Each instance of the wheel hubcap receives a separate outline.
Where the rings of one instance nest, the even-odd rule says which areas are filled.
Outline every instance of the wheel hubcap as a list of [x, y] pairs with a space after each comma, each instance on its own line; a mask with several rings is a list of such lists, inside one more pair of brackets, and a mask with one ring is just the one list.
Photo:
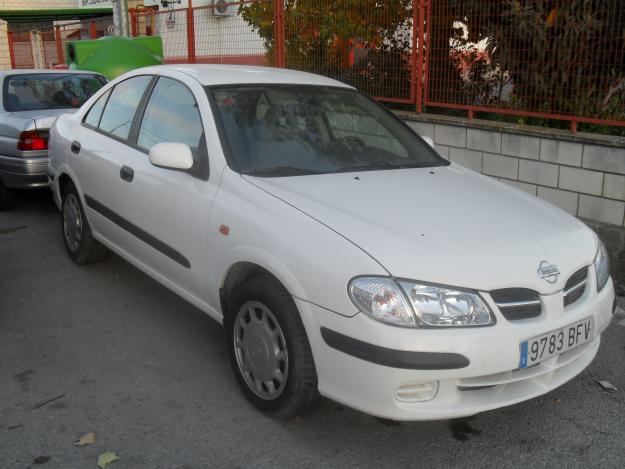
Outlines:
[[235, 319], [234, 330], [234, 345], [236, 358], [239, 369], [249, 388], [258, 396], [266, 400], [273, 400], [280, 396], [286, 384], [288, 371], [288, 355], [284, 335], [274, 315], [266, 306], [258, 302], [248, 302], [239, 310]]
[[80, 246], [82, 237], [82, 218], [79, 203], [76, 197], [72, 192], [65, 197], [63, 204], [63, 226], [65, 239], [70, 250], [74, 252], [78, 250]]

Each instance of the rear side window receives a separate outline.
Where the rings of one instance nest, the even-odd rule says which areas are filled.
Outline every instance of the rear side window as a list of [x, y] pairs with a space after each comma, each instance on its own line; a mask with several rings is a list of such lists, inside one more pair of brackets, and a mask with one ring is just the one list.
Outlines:
[[108, 98], [110, 91], [105, 93], [96, 101], [88, 112], [84, 120], [85, 123], [89, 125], [94, 127], [98, 127], [99, 123], [103, 110]]
[[152, 76], [143, 75], [130, 78], [116, 85], [113, 90], [100, 119], [99, 128], [122, 139], [127, 139], [131, 129], [132, 124], [137, 108], [148, 85], [152, 78]]
[[161, 77], [154, 88], [149, 99], [138, 133], [137, 145], [147, 150], [158, 143], [169, 142], [186, 143], [192, 151], [196, 155], [202, 137], [203, 129], [201, 119], [196, 101], [191, 91], [183, 84], [175, 80]]
[[7, 76], [4, 81], [3, 98], [5, 110], [11, 112], [53, 109], [65, 109], [78, 108], [106, 83], [106, 79], [100, 75], [80, 73], [49, 73], [19, 74]]

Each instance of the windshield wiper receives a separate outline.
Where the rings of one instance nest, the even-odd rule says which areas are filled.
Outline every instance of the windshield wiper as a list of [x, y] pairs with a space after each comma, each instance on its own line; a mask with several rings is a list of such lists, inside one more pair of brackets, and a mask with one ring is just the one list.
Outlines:
[[321, 173], [317, 170], [301, 168], [289, 166], [277, 166], [275, 167], [265, 168], [261, 168], [255, 169], [245, 173], [252, 176], [273, 176], [277, 177], [282, 176], [311, 175]]
[[52, 79], [52, 81], [55, 81], [63, 79], [72, 78], [76, 76], [83, 75], [80, 73], [73, 73], [71, 74], [63, 74], [60, 76]]
[[340, 168], [338, 171], [341, 172], [348, 172], [365, 170], [378, 170], [397, 169], [418, 168], [434, 166], [434, 164], [428, 163], [399, 164], [390, 163], [385, 161], [372, 162], [374, 163], [353, 166]]

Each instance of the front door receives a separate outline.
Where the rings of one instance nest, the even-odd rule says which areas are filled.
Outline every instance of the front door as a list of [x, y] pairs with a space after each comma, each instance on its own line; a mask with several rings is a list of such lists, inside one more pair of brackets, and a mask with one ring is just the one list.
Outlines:
[[[206, 299], [207, 238], [209, 214], [218, 186], [219, 174], [210, 174], [204, 126], [195, 95], [188, 86], [175, 79], [161, 76], [154, 86], [148, 99], [142, 107], [143, 114], [137, 121], [133, 139], [137, 155], [124, 155], [118, 169], [119, 175], [118, 194], [124, 202], [117, 206], [121, 220], [129, 222], [125, 228], [128, 233], [126, 241], [132, 254], [167, 281], [201, 299]], [[187, 171], [180, 171], [158, 167], [151, 164], [149, 158], [149, 149], [160, 142], [174, 142], [188, 144], [194, 156], [194, 167]], [[200, 99], [206, 100], [206, 96], [197, 94]]]

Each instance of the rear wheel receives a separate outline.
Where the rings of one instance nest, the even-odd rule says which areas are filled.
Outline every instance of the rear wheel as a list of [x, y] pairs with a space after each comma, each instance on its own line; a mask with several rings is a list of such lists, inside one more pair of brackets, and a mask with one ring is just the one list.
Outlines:
[[62, 214], [61, 221], [64, 241], [68, 254], [76, 264], [82, 265], [102, 261], [108, 252], [107, 248], [94, 239], [83, 209], [76, 189], [72, 182], [68, 182], [63, 191], [62, 204]]
[[231, 363], [241, 389], [248, 399], [259, 409], [277, 418], [289, 418], [306, 412], [318, 401], [317, 378], [314, 362], [307, 336], [296, 306], [288, 292], [277, 280], [260, 276], [252, 278], [234, 292], [231, 311], [226, 318], [226, 330]]
[[15, 202], [15, 192], [11, 189], [5, 186], [5, 185], [0, 178], [0, 211], [9, 209], [13, 207]]

